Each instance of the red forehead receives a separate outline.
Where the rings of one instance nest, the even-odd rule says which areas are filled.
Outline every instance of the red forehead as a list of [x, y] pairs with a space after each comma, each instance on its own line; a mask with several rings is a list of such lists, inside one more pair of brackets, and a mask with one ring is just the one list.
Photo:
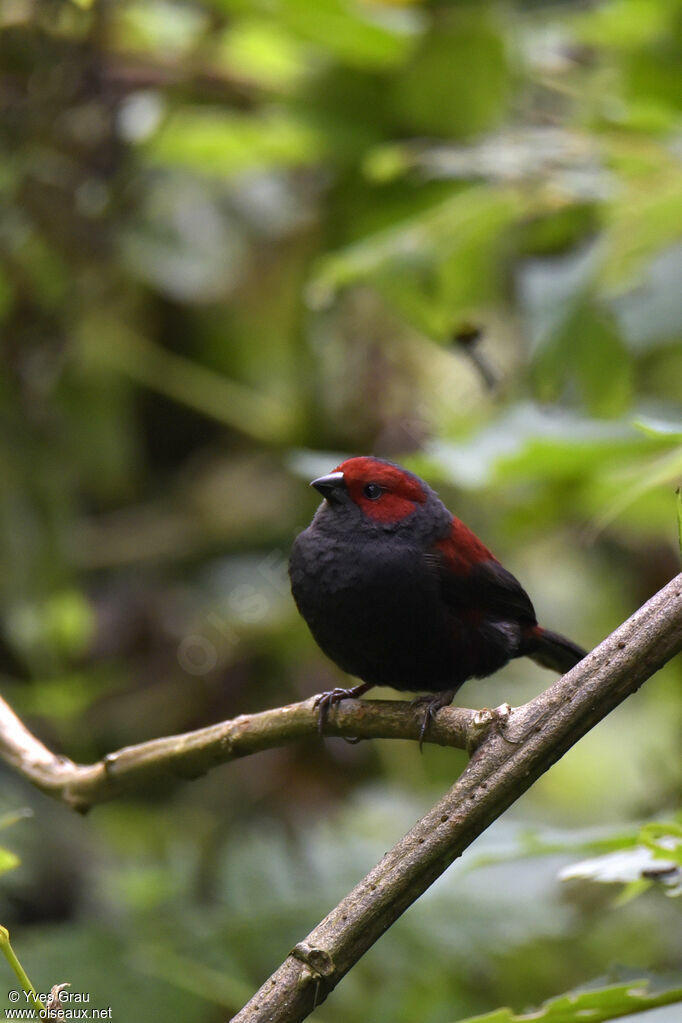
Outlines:
[[[419, 480], [399, 467], [368, 457], [356, 457], [345, 461], [334, 470], [343, 472], [348, 491], [352, 499], [363, 511], [368, 518], [381, 523], [395, 523], [409, 516], [415, 511], [416, 505], [425, 503], [427, 495]], [[377, 483], [385, 493], [377, 502], [367, 498], [363, 488], [369, 483]]]
[[347, 460], [340, 464], [335, 471], [343, 472], [348, 486], [355, 482], [364, 485], [371, 482], [377, 483], [388, 492], [397, 494], [412, 501], [423, 503], [426, 499], [426, 495], [422, 486], [416, 478], [399, 467], [370, 457], [356, 457]]

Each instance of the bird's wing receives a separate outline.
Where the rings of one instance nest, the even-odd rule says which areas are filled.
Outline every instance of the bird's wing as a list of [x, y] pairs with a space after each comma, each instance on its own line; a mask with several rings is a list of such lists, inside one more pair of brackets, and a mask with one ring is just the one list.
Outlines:
[[499, 563], [467, 527], [456, 519], [450, 536], [438, 542], [426, 556], [431, 568], [436, 571], [441, 594], [444, 601], [455, 612], [469, 611], [501, 620], [507, 620], [532, 625], [536, 623], [535, 613], [531, 600], [517, 579]]
[[534, 625], [537, 620], [533, 605], [528, 595], [516, 578], [496, 560], [476, 563], [471, 572], [471, 583], [480, 598], [481, 605], [496, 617], [513, 620]]

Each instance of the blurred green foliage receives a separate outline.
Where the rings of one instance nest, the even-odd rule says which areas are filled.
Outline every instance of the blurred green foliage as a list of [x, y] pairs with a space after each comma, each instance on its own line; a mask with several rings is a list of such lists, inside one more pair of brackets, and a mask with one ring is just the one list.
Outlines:
[[682, 1000], [682, 989], [673, 987], [664, 990], [650, 991], [647, 978], [634, 978], [622, 984], [608, 984], [596, 990], [582, 990], [568, 993], [544, 1003], [539, 1010], [528, 1014], [518, 1015], [506, 1009], [501, 1009], [489, 1014], [475, 1017], [476, 1023], [521, 1023], [538, 1020], [550, 1023], [574, 1023], [587, 1017], [600, 1023], [604, 1021], [666, 1005], [677, 1003]]
[[[294, 613], [286, 577], [287, 550], [316, 505], [305, 482], [347, 453], [372, 452], [403, 460], [425, 475], [525, 583], [543, 621], [587, 644], [596, 643], [679, 569], [677, 486], [682, 475], [682, 176], [679, 170], [681, 1], [615, 0], [588, 3], [340, 0], [6, 0], [0, 6], [0, 566], [0, 667], [8, 700], [47, 743], [85, 761], [126, 744], [308, 696], [338, 680]], [[394, 743], [311, 742], [228, 766], [199, 781], [165, 785], [77, 820], [5, 771], [1, 813], [32, 810], [3, 836], [3, 922], [38, 989], [66, 979], [119, 1019], [216, 1020], [237, 1009], [287, 952], [454, 778], [465, 762], [461, 754]], [[661, 880], [627, 877], [617, 887], [558, 879], [582, 842], [631, 849], [645, 821], [665, 819], [680, 803], [680, 659], [568, 754], [471, 852], [472, 870], [459, 863], [392, 929], [314, 1015], [315, 1020], [448, 1021], [508, 1004], [522, 1010], [609, 974], [611, 1007], [623, 964], [634, 979], [680, 970], [679, 909]], [[516, 662], [497, 677], [463, 688], [464, 704], [522, 703], [551, 680], [534, 666]], [[496, 382], [491, 388], [457, 338], [481, 333], [477, 352]], [[673, 1005], [645, 1017], [658, 1023], [676, 1018]], [[532, 831], [537, 856], [517, 855]], [[564, 1019], [561, 999], [545, 1018]]]

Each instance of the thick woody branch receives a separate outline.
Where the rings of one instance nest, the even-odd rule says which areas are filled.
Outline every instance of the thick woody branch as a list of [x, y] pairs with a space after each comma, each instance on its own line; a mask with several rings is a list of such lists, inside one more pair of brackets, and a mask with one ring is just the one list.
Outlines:
[[[81, 765], [50, 751], [31, 733], [5, 702], [0, 699], [0, 757], [40, 789], [84, 813], [95, 803], [108, 800], [162, 778], [196, 778], [219, 764], [317, 733], [318, 715], [313, 699], [251, 715], [247, 715], [184, 734], [168, 736], [124, 748], [91, 765]], [[325, 735], [363, 738], [389, 738], [418, 739], [423, 712], [402, 701], [362, 701], [347, 700], [332, 710], [323, 730]], [[452, 707], [442, 710], [429, 730], [428, 742], [465, 749], [480, 734], [474, 710]]]
[[491, 729], [454, 786], [307, 937], [298, 943], [281, 966], [234, 1019], [232, 1023], [291, 1023], [305, 1019], [367, 950], [458, 856], [553, 764], [586, 733], [682, 648], [682, 575], [678, 576], [579, 664], [538, 697], [512, 712], [505, 729]]

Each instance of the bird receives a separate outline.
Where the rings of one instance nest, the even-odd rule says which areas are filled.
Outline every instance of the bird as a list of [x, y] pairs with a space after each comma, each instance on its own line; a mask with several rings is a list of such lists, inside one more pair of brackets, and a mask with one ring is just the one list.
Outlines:
[[424, 706], [420, 745], [436, 712], [453, 701], [456, 691], [469, 679], [488, 677], [514, 658], [525, 656], [563, 675], [586, 656], [587, 651], [564, 636], [539, 625], [532, 602], [523, 587], [471, 530], [447, 509], [434, 490], [421, 478], [397, 464], [371, 455], [347, 458], [332, 471], [310, 482], [323, 498], [309, 526], [296, 537], [291, 551], [289, 571], [293, 599], [319, 647], [342, 671], [361, 680], [356, 685], [331, 689], [316, 697], [321, 731], [330, 708], [344, 699], [360, 697], [376, 685], [419, 694], [414, 702]]

